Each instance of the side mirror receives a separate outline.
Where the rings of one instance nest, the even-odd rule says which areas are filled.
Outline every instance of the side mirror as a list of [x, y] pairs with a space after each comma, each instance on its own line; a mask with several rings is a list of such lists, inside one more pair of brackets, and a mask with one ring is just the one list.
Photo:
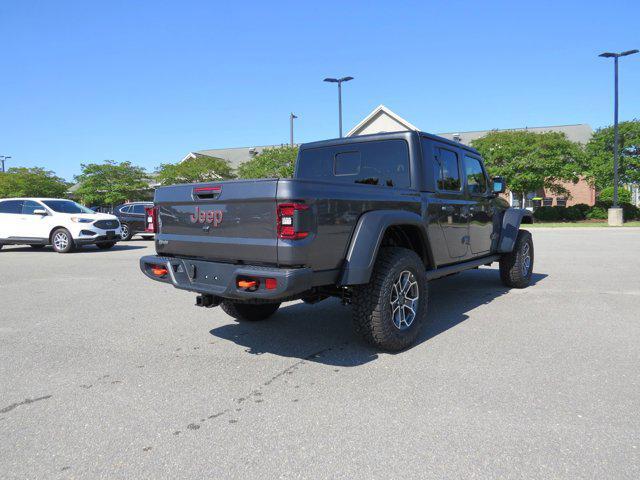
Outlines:
[[492, 190], [494, 194], [497, 194], [504, 193], [506, 189], [506, 183], [502, 177], [493, 177], [492, 180]]
[[48, 215], [47, 211], [44, 209], [35, 209], [34, 211], [33, 209], [33, 214], [37, 215], [46, 216]]

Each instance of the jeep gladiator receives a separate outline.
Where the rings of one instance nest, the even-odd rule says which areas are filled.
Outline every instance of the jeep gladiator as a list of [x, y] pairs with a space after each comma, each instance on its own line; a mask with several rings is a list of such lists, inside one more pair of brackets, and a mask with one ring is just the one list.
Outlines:
[[312, 304], [329, 297], [338, 297], [352, 306], [354, 329], [375, 347], [393, 352], [412, 345], [427, 317], [428, 281], [499, 261], [501, 279], [508, 287], [523, 288], [530, 283], [534, 254], [531, 234], [519, 226], [533, 221], [529, 210], [511, 208], [499, 194], [505, 191], [504, 179], [488, 177], [480, 154], [471, 147], [423, 132], [396, 132], [322, 141], [300, 145], [293, 179], [238, 180], [168, 186], [155, 190], [156, 255], [141, 257], [140, 268], [148, 278], [198, 293], [196, 305], [206, 307], [221, 306], [225, 312], [239, 320], [259, 321], [274, 314], [282, 302], [299, 299]]

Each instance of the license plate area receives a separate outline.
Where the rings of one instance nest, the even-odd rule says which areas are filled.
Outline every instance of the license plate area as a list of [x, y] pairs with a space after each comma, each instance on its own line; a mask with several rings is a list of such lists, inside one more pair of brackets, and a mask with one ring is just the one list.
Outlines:
[[229, 282], [236, 267], [233, 265], [221, 264], [217, 264], [209, 262], [183, 260], [183, 271], [193, 285], [203, 285], [225, 288]]

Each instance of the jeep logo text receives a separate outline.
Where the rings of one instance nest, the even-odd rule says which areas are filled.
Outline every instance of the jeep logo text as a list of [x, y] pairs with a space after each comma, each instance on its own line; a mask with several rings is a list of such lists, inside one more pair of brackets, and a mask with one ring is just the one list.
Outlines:
[[200, 206], [196, 206], [195, 213], [190, 215], [190, 219], [191, 223], [210, 224], [217, 228], [221, 224], [223, 217], [223, 210], [200, 210]]

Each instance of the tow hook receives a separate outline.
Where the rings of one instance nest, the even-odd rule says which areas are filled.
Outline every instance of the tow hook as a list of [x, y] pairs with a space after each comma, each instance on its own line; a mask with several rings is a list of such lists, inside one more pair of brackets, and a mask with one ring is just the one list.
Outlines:
[[221, 302], [221, 298], [213, 295], [207, 294], [203, 294], [196, 297], [196, 306], [210, 308], [218, 306]]

